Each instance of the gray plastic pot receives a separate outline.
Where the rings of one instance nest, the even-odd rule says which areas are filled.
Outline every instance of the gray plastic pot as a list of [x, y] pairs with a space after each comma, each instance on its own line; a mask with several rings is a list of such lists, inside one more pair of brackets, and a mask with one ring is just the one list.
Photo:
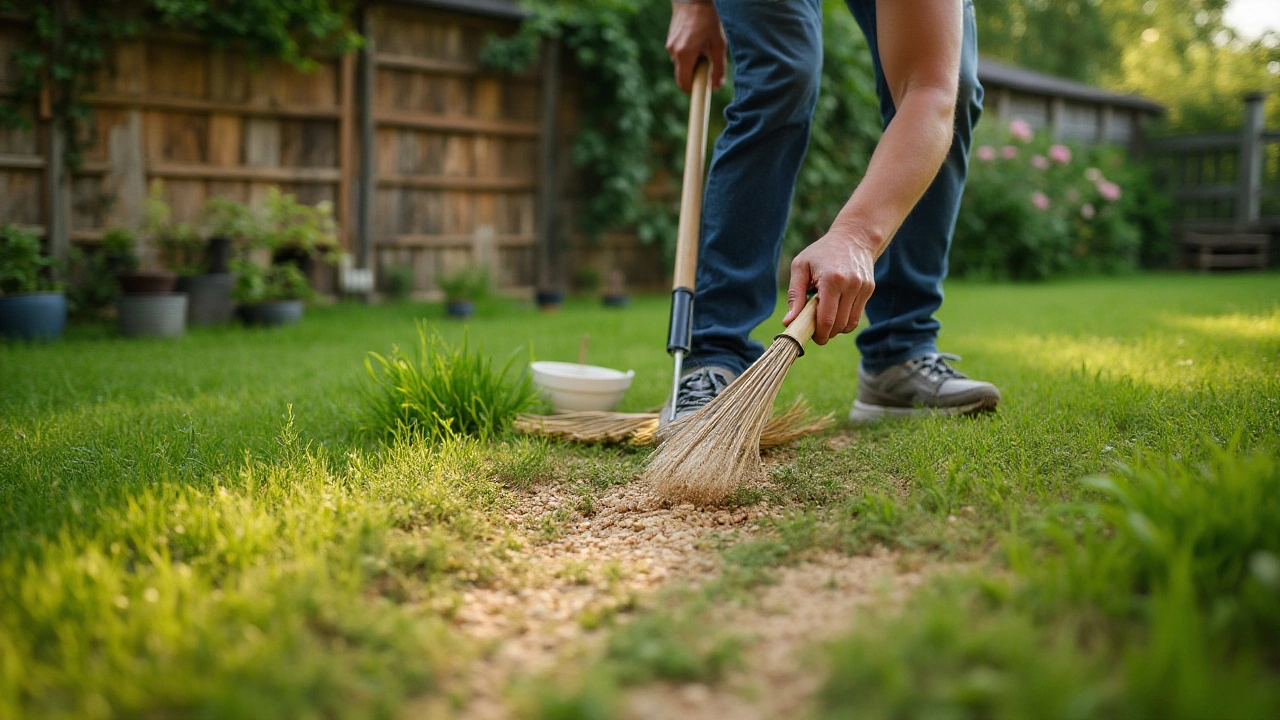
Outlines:
[[155, 293], [150, 294], [122, 295], [117, 302], [118, 326], [120, 334], [126, 337], [176, 337], [183, 334], [186, 324], [188, 298], [185, 293]]
[[299, 300], [285, 300], [249, 305], [242, 305], [238, 308], [238, 312], [243, 322], [248, 325], [277, 326], [296, 323], [302, 318], [304, 303]]
[[178, 291], [188, 293], [187, 323], [192, 326], [223, 324], [232, 321], [234, 308], [231, 298], [233, 276], [229, 273], [221, 273], [182, 277], [178, 282]]
[[61, 336], [65, 327], [67, 312], [66, 297], [61, 293], [35, 293], [0, 297], [0, 337], [14, 338], [27, 340], [44, 339], [54, 339]]

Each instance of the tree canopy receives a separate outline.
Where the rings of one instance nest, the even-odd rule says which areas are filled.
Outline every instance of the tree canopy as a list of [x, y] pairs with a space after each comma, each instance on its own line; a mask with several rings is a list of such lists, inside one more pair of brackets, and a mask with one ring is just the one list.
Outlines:
[[1179, 131], [1204, 131], [1228, 129], [1239, 125], [1241, 96], [1250, 91], [1270, 91], [1268, 118], [1271, 124], [1280, 124], [1280, 36], [1272, 33], [1253, 40], [1245, 40], [1223, 23], [1223, 15], [1229, 0], [1070, 0], [1064, 3], [1047, 0], [988, 0], [976, 4], [981, 54], [1062, 77], [1098, 84], [1115, 90], [1140, 93], [1169, 107], [1168, 128]]

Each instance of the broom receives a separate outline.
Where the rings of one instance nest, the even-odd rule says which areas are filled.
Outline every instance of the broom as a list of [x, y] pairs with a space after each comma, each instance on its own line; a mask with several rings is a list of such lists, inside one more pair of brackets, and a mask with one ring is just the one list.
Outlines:
[[[639, 447], [648, 447], [658, 444], [659, 415], [655, 413], [621, 413], [594, 411], [582, 411], [550, 415], [520, 414], [513, 425], [521, 433], [541, 435], [567, 441], [590, 444], [605, 443], [624, 443]], [[804, 400], [797, 400], [793, 405], [775, 416], [765, 425], [760, 438], [760, 449], [764, 450], [783, 445], [805, 435], [821, 432], [835, 423], [831, 415], [812, 417]]]
[[781, 384], [794, 361], [804, 353], [803, 344], [811, 338], [814, 331], [817, 296], [808, 301], [802, 311], [784, 332], [776, 337], [764, 354], [718, 396], [694, 414], [669, 425], [659, 431], [661, 445], [651, 457], [641, 476], [642, 481], [651, 484], [659, 495], [674, 501], [705, 505], [720, 503], [741, 485], [763, 480], [764, 473], [759, 451], [761, 437]]
[[[676, 253], [667, 349], [674, 360], [671, 409], [674, 414], [676, 396], [685, 358], [692, 347], [692, 316], [710, 103], [710, 66], [704, 57], [695, 67], [691, 94]], [[515, 429], [523, 433], [544, 435], [581, 443], [628, 443], [641, 446], [656, 445], [659, 420], [657, 413], [572, 412], [546, 416], [522, 414], [515, 423]], [[831, 416], [811, 418], [803, 403], [798, 403], [757, 431], [756, 436], [761, 448], [769, 448], [824, 429], [833, 423]], [[767, 405], [763, 410], [766, 421], [770, 409]]]

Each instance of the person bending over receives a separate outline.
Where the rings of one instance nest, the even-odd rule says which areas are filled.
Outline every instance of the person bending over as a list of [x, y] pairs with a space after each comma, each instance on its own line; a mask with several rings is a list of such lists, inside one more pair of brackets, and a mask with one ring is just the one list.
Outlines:
[[[865, 36], [872, 56], [884, 131], [863, 178], [824, 236], [797, 255], [791, 264], [785, 325], [799, 314], [811, 289], [819, 294], [814, 341], [820, 346], [858, 326], [865, 312], [870, 325], [856, 338], [861, 355], [856, 399], [849, 418], [855, 422], [926, 413], [965, 414], [994, 409], [1001, 397], [995, 385], [967, 378], [947, 363], [959, 358], [938, 352], [939, 322], [933, 317], [943, 300], [941, 285], [965, 179], [972, 131], [981, 113], [983, 91], [977, 79], [977, 48], [972, 0], [846, 0]], [[795, 182], [807, 145], [822, 65], [822, 1], [811, 0], [674, 0], [667, 45], [680, 89], [690, 93], [694, 68], [700, 57], [709, 57], [714, 88], [724, 81], [727, 48], [733, 59], [735, 96], [725, 111], [726, 127], [717, 140], [707, 178], [700, 232], [692, 349], [675, 398], [677, 418], [691, 414], [711, 400], [763, 353], [763, 345], [748, 338], [751, 330], [770, 316], [776, 304], [776, 271]]]

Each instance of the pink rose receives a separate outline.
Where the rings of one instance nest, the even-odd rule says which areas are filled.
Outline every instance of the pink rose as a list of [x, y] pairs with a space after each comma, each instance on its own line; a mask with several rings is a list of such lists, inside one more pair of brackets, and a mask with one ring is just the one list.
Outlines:
[[1072, 155], [1070, 148], [1060, 144], [1055, 144], [1049, 148], [1048, 155], [1050, 159], [1061, 164], [1066, 164], [1070, 162]]
[[1080, 209], [1080, 213], [1083, 218], [1087, 220], [1092, 220], [1095, 214], [1095, 210], [1092, 204], [1086, 203]]
[[1023, 142], [1029, 142], [1033, 136], [1033, 131], [1028, 122], [1021, 118], [1014, 118], [1009, 125], [1010, 134], [1017, 139]]
[[1049, 162], [1043, 155], [1034, 155], [1031, 160], [1031, 164], [1035, 169], [1044, 170], [1049, 167]]
[[1104, 198], [1112, 203], [1121, 197], [1121, 190], [1119, 186], [1109, 181], [1101, 180], [1097, 185], [1097, 189]]
[[1042, 191], [1036, 191], [1032, 194], [1031, 199], [1033, 204], [1038, 210], [1045, 211], [1050, 207], [1050, 200]]
[[976, 150], [976, 156], [980, 161], [989, 162], [995, 159], [996, 155], [995, 149], [991, 146], [983, 145]]
[[1090, 167], [1085, 172], [1085, 177], [1089, 182], [1096, 183], [1103, 178], [1101, 172], [1097, 167]]
[[1018, 153], [1017, 147], [1010, 145], [1002, 146], [1001, 155], [1006, 159], [1012, 159], [1016, 157]]

